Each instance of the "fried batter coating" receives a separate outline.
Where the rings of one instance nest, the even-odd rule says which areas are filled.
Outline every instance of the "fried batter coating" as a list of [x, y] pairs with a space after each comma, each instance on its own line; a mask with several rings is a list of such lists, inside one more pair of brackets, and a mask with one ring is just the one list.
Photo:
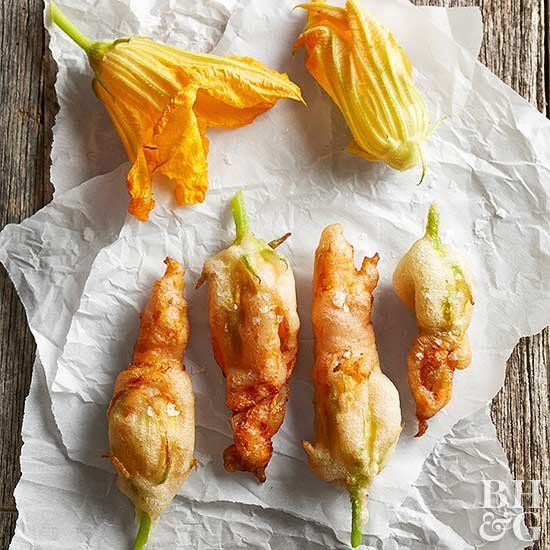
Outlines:
[[416, 403], [416, 414], [419, 424], [417, 436], [423, 435], [428, 427], [428, 421], [451, 400], [454, 369], [465, 369], [471, 362], [471, 350], [466, 332], [472, 316], [474, 303], [471, 288], [471, 277], [461, 258], [442, 245], [439, 235], [439, 211], [433, 203], [429, 210], [426, 234], [416, 242], [401, 260], [394, 273], [393, 284], [397, 294], [404, 303], [415, 312], [419, 333], [407, 359], [409, 385]]
[[349, 491], [352, 505], [352, 546], [357, 546], [361, 541], [361, 526], [368, 518], [366, 503], [369, 487], [376, 476], [384, 467], [396, 446], [401, 429], [401, 416], [398, 392], [393, 384], [381, 371], [371, 319], [372, 293], [378, 283], [377, 254], [372, 258], [364, 258], [361, 269], [357, 270], [354, 264], [354, 250], [344, 237], [342, 227], [336, 224], [325, 228], [315, 255], [313, 308], [312, 317], [315, 339], [315, 363], [313, 373], [315, 389], [315, 443], [303, 442], [311, 466], [321, 479], [335, 482]]
[[[238, 236], [232, 245], [206, 261], [199, 284], [208, 280], [207, 296], [212, 343], [215, 357], [226, 379], [226, 403], [231, 412], [231, 423], [234, 433], [234, 443], [224, 451], [224, 466], [227, 471], [250, 471], [261, 481], [265, 481], [265, 469], [272, 455], [272, 437], [279, 429], [284, 418], [288, 393], [288, 380], [295, 364], [298, 342], [299, 319], [297, 313], [294, 276], [288, 262], [267, 244], [253, 235], [246, 222], [242, 193], [237, 193], [232, 204]], [[271, 244], [277, 247], [279, 241]]]
[[184, 268], [177, 262], [167, 257], [165, 261], [167, 267], [164, 276], [156, 282], [147, 305], [141, 316], [140, 334], [134, 349], [133, 363], [117, 377], [113, 396], [107, 413], [108, 417], [110, 448], [110, 459], [117, 471], [117, 486], [135, 505], [137, 517], [141, 518], [141, 526], [135, 548], [142, 548], [146, 540], [149, 526], [170, 503], [194, 464], [194, 396], [190, 379], [183, 366], [183, 354], [189, 338], [189, 328], [187, 316], [187, 302], [184, 296]]

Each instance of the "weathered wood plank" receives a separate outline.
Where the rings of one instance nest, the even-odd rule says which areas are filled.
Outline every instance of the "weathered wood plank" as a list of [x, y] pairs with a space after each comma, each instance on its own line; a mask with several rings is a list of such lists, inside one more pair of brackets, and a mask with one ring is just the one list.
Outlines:
[[[549, 454], [550, 442], [549, 374], [550, 356], [550, 333], [547, 328], [541, 334], [521, 340], [508, 361], [506, 383], [492, 403], [492, 416], [496, 426], [498, 437], [507, 453], [514, 478], [520, 480], [539, 480], [541, 484], [541, 507], [537, 510], [525, 510], [533, 513], [526, 517], [527, 523], [530, 527], [541, 527], [540, 542], [533, 547], [541, 550], [550, 548], [550, 458]], [[527, 496], [523, 500], [524, 506], [531, 507], [531, 498]], [[524, 483], [525, 491], [530, 492], [530, 483]]]
[[550, 76], [547, 71], [548, 55], [548, 14], [543, 0], [412, 0], [418, 5], [447, 6], [477, 6], [481, 9], [484, 26], [484, 37], [480, 56], [480, 60], [501, 79], [534, 105], [542, 112], [546, 112], [548, 104], [548, 85]]
[[[508, 456], [514, 477], [519, 480], [540, 480], [542, 496], [541, 508], [525, 518], [529, 527], [541, 527], [540, 540], [533, 548], [542, 550], [550, 547], [550, 449], [549, 358], [549, 332], [547, 328], [543, 333], [520, 341], [508, 362], [505, 385], [493, 401], [492, 416], [496, 426], [498, 436]], [[492, 0], [483, 4], [483, 14], [486, 21], [484, 43], [480, 58], [490, 69], [542, 112], [549, 113], [548, 62], [548, 21], [547, 4], [540, 0]], [[522, 500], [527, 508], [531, 505], [530, 497]]]
[[547, 107], [546, 66], [546, 52], [547, 28], [545, 4], [544, 0], [484, 0], [482, 9], [484, 21], [484, 42], [481, 54], [482, 62], [521, 95], [538, 108], [542, 112], [546, 112]]
[[[506, 380], [503, 388], [493, 401], [492, 414], [500, 441], [506, 451], [514, 477], [519, 480], [540, 480], [542, 489], [541, 509], [526, 517], [528, 526], [541, 526], [540, 541], [533, 547], [537, 550], [550, 549], [550, 432], [549, 379], [550, 351], [549, 330], [545, 329], [541, 334], [521, 340], [508, 362]], [[452, 6], [480, 6], [484, 23], [484, 37], [480, 59], [491, 70], [541, 111], [550, 115], [550, 81], [549, 62], [550, 40], [550, 15], [548, 11], [548, 0], [479, 0], [429, 0], [415, 3]], [[524, 500], [524, 506], [530, 506], [530, 500], [527, 496]]]
[[17, 518], [17, 512], [14, 510], [8, 510], [4, 511], [0, 510], [0, 548], [3, 550], [7, 550], [15, 529], [16, 522]]
[[[44, 47], [44, 33], [42, 29], [42, 3], [38, 0], [3, 0], [0, 4], [0, 94], [3, 104], [0, 114], [0, 227], [12, 222], [18, 222], [32, 214], [50, 199], [49, 177], [47, 173], [48, 158], [43, 154], [48, 151], [51, 125], [45, 129], [44, 123], [45, 103], [45, 68], [51, 65], [43, 63]], [[1, 267], [0, 272], [0, 432], [0, 548], [7, 548], [15, 526], [16, 515], [13, 491], [20, 474], [19, 461], [21, 442], [20, 433], [25, 396], [28, 392], [34, 358], [35, 344], [28, 328], [22, 306], [5, 271]]]

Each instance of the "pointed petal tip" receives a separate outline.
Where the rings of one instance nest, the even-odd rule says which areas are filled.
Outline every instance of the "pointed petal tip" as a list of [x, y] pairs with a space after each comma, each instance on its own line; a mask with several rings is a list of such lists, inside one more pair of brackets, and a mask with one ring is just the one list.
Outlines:
[[420, 437], [424, 435], [428, 428], [428, 423], [426, 419], [419, 419], [418, 424], [418, 429], [417, 433], [414, 437]]
[[140, 221], [144, 222], [148, 220], [150, 212], [152, 211], [155, 205], [155, 201], [152, 199], [148, 201], [140, 198], [132, 198], [128, 206], [128, 213], [129, 213]]

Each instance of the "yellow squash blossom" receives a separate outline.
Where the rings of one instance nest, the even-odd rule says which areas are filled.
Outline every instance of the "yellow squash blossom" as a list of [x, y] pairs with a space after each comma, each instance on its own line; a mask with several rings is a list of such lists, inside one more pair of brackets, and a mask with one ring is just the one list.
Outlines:
[[412, 65], [404, 52], [386, 27], [365, 11], [358, 0], [349, 0], [343, 8], [328, 5], [322, 0], [299, 5], [308, 11], [307, 25], [293, 47], [295, 51], [303, 45], [306, 50], [306, 68], [338, 106], [346, 120], [353, 137], [349, 150], [372, 161], [383, 161], [396, 169], [403, 171], [422, 163], [424, 176], [425, 166], [421, 145], [433, 132], [424, 100], [416, 89], [412, 76]]
[[111, 42], [93, 42], [74, 27], [54, 4], [50, 4], [50, 18], [85, 51], [95, 74], [92, 88], [105, 105], [133, 164], [126, 180], [131, 199], [128, 211], [141, 220], [146, 220], [154, 205], [152, 194], [152, 174], [162, 174], [174, 181], [176, 201], [181, 205], [198, 203], [204, 200], [208, 186], [207, 167], [208, 140], [205, 135], [207, 127], [233, 128], [249, 124], [259, 115], [269, 109], [281, 98], [301, 99], [300, 89], [283, 74], [269, 69], [255, 60], [248, 58], [191, 53], [138, 36], [117, 39]]

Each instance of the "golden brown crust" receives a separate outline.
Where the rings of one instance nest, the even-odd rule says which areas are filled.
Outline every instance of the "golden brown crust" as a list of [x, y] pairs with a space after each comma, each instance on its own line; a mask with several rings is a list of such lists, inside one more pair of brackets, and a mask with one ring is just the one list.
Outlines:
[[364, 362], [364, 368], [371, 369], [378, 365], [375, 338], [370, 318], [373, 299], [372, 292], [377, 285], [379, 277], [377, 268], [378, 256], [364, 258], [360, 271], [355, 268], [353, 247], [344, 239], [342, 226], [335, 224], [327, 227], [323, 232], [316, 254], [313, 286], [314, 290], [312, 317], [316, 339], [315, 344], [316, 363], [330, 364], [339, 353], [350, 351], [355, 356], [363, 355], [369, 357], [369, 361]]
[[428, 426], [428, 420], [448, 404], [451, 398], [454, 370], [467, 368], [471, 361], [471, 352], [467, 332], [472, 316], [474, 303], [472, 294], [471, 277], [462, 259], [442, 244], [438, 234], [439, 215], [436, 205], [431, 205], [429, 213], [426, 234], [414, 243], [398, 264], [393, 277], [394, 288], [402, 301], [415, 312], [419, 333], [408, 355], [407, 362], [408, 378], [411, 391], [416, 403], [416, 414], [419, 425], [417, 437], [424, 434]]
[[[245, 250], [246, 244], [234, 245], [212, 257], [205, 263], [203, 278], [208, 281], [208, 305], [212, 344], [215, 357], [226, 379], [226, 405], [231, 411], [231, 420], [235, 441], [224, 453], [224, 465], [227, 471], [250, 471], [261, 481], [265, 481], [265, 469], [272, 455], [271, 439], [278, 430], [284, 418], [288, 391], [287, 383], [295, 364], [298, 342], [297, 338], [299, 323], [296, 308], [295, 288], [292, 270], [282, 258], [271, 255], [265, 256], [256, 249], [259, 245], [256, 240], [250, 244], [250, 251]], [[247, 257], [248, 267], [243, 258]]]
[[224, 466], [227, 471], [248, 471], [254, 474], [262, 482], [266, 480], [265, 469], [272, 455], [272, 447], [271, 438], [279, 429], [284, 419], [288, 394], [288, 385], [285, 384], [270, 395], [256, 402], [252, 405], [238, 412], [232, 412], [231, 423], [235, 437], [235, 443], [224, 450]]
[[449, 403], [452, 395], [452, 383], [455, 369], [462, 369], [467, 367], [471, 360], [471, 351], [467, 337], [458, 339], [452, 335], [441, 333], [430, 334], [422, 332], [416, 339], [407, 357], [408, 379], [411, 390], [416, 403], [416, 414], [419, 424], [417, 437], [422, 436], [428, 427], [427, 421]]
[[189, 335], [187, 315], [187, 303], [184, 297], [184, 269], [178, 262], [167, 258], [165, 262], [167, 266], [165, 275], [156, 282], [147, 305], [141, 317], [140, 333], [134, 349], [134, 362], [116, 378], [114, 394], [108, 409], [109, 436], [111, 451], [109, 457], [118, 472], [117, 484], [120, 490], [131, 499], [137, 510], [147, 512], [154, 520], [170, 502], [194, 464], [194, 398], [190, 378], [184, 370], [182, 359]]
[[134, 366], [151, 365], [158, 369], [167, 361], [175, 361], [180, 365], [189, 337], [189, 327], [187, 313], [187, 302], [184, 296], [184, 269], [182, 265], [170, 258], [165, 258], [166, 268], [165, 275], [156, 282], [147, 305], [141, 315], [140, 332], [134, 348], [134, 358], [133, 362]]
[[[368, 487], [383, 468], [392, 453], [401, 430], [401, 415], [397, 390], [380, 369], [373, 327], [371, 322], [372, 294], [378, 282], [378, 255], [364, 259], [360, 269], [355, 268], [353, 247], [346, 241], [341, 225], [330, 225], [323, 231], [315, 257], [312, 319], [315, 337], [315, 363], [313, 373], [315, 388], [315, 427], [314, 444], [303, 442], [312, 469], [324, 480], [337, 482], [363, 501], [367, 498]], [[362, 518], [366, 521], [366, 506]]]

